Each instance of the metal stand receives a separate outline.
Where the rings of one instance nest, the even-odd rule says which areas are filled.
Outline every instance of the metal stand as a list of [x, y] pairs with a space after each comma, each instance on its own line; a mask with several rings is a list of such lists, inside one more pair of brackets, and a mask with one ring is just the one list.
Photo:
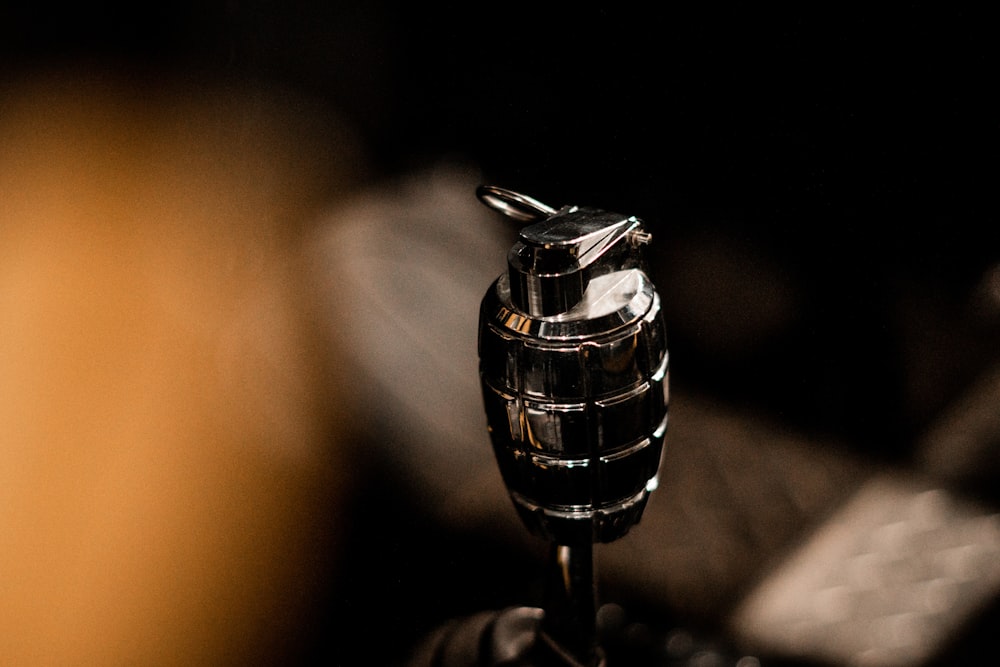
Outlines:
[[589, 667], [598, 667], [604, 663], [603, 656], [598, 645], [596, 630], [597, 600], [592, 543], [574, 547], [552, 544], [546, 580], [546, 593], [545, 616], [542, 626], [544, 633], [579, 664]]

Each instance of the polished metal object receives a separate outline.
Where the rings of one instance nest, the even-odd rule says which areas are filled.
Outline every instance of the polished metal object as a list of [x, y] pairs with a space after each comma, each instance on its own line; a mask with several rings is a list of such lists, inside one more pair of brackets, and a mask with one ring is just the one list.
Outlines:
[[479, 336], [480, 374], [490, 436], [501, 473], [519, 514], [532, 532], [559, 545], [573, 546], [612, 541], [624, 535], [640, 519], [650, 492], [655, 488], [667, 421], [668, 391], [668, 355], [659, 297], [643, 268], [642, 249], [651, 239], [639, 219], [573, 205], [554, 210], [532, 199], [500, 188], [486, 187], [477, 191], [482, 202], [519, 221], [529, 221], [508, 255], [508, 270], [493, 283], [482, 301]]
[[531, 532], [552, 542], [544, 615], [537, 637], [561, 658], [540, 663], [604, 667], [605, 659], [596, 637], [596, 594], [592, 544], [621, 538], [640, 519], [649, 495], [656, 486], [667, 421], [668, 391], [668, 357], [659, 297], [643, 269], [642, 247], [652, 240], [637, 218], [572, 205], [556, 210], [521, 194], [493, 187], [481, 187], [477, 194], [485, 204], [518, 221], [532, 223], [522, 229], [507, 258], [507, 271], [498, 277], [482, 300], [479, 330], [480, 375], [489, 431], [496, 459], [514, 505]]
[[607, 661], [598, 640], [596, 591], [593, 544], [617, 539], [639, 520], [651, 490], [655, 489], [667, 423], [668, 359], [659, 298], [643, 270], [642, 249], [652, 239], [637, 218], [573, 206], [555, 209], [524, 195], [492, 186], [481, 186], [476, 193], [485, 205], [525, 224], [507, 258], [507, 271], [496, 279], [481, 302], [479, 333], [480, 377], [490, 435], [502, 477], [520, 515], [532, 532], [551, 542], [544, 608], [522, 607], [474, 617], [432, 636], [416, 655], [415, 667], [468, 667], [472, 665], [517, 665], [527, 667], [606, 667]]

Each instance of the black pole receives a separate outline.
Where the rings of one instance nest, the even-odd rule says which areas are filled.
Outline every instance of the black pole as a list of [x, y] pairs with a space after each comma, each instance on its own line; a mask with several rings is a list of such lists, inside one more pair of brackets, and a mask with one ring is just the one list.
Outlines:
[[546, 581], [546, 598], [543, 631], [553, 642], [571, 655], [576, 662], [587, 667], [598, 667], [604, 664], [603, 657], [598, 645], [596, 630], [596, 615], [597, 609], [593, 551], [593, 544], [587, 544], [571, 547], [553, 543], [550, 556]]

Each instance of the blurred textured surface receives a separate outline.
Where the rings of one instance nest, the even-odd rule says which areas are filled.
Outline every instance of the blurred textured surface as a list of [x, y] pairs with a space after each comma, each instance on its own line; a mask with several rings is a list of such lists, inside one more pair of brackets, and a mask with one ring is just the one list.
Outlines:
[[771, 651], [814, 657], [835, 664], [884, 667], [923, 664], [940, 654], [971, 617], [984, 611], [1000, 593], [1000, 513], [962, 500], [925, 481], [886, 475], [870, 480], [773, 573], [741, 604], [733, 619], [737, 632]]
[[663, 603], [692, 622], [719, 618], [763, 570], [782, 558], [789, 548], [802, 539], [872, 471], [863, 462], [843, 454], [834, 443], [820, 443], [747, 415], [741, 415], [696, 396], [673, 391], [668, 443], [661, 468], [661, 483], [650, 502], [642, 523], [624, 540], [601, 548], [602, 574], [627, 586], [633, 596]]

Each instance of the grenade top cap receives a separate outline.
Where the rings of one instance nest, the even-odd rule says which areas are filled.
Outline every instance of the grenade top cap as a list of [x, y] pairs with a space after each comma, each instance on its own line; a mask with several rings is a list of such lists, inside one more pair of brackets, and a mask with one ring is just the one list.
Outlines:
[[572, 206], [562, 208], [543, 220], [522, 228], [519, 239], [508, 253], [508, 271], [512, 306], [533, 317], [557, 317], [567, 313], [580, 302], [591, 280], [602, 275], [639, 266], [640, 262], [639, 246], [648, 243], [650, 236], [642, 230], [639, 219], [594, 209]]

